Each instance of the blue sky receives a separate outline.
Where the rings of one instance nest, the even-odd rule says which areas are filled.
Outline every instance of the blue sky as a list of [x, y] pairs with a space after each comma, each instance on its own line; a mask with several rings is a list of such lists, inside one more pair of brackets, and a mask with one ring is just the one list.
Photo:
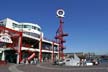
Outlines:
[[46, 37], [50, 39], [53, 39], [55, 35], [55, 33], [57, 29], [59, 24], [59, 20], [56, 16], [56, 10], [60, 8], [62, 8], [65, 10], [66, 14], [64, 20], [64, 31], [70, 35], [64, 39], [68, 40], [67, 41], [65, 44], [66, 48], [65, 52], [95, 52], [98, 54], [108, 54], [108, 4], [108, 0], [0, 0], [0, 19], [3, 19], [8, 17], [20, 22], [30, 22], [39, 24], [42, 28], [42, 30], [45, 34], [45, 38]]

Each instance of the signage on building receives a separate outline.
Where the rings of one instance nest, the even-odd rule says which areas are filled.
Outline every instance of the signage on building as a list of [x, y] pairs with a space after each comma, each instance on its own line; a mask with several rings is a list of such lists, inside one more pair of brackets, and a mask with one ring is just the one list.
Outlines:
[[11, 43], [12, 43], [11, 37], [7, 34], [0, 34], [0, 42]]
[[57, 12], [56, 12], [58, 17], [64, 17], [65, 13], [63, 9], [58, 9]]

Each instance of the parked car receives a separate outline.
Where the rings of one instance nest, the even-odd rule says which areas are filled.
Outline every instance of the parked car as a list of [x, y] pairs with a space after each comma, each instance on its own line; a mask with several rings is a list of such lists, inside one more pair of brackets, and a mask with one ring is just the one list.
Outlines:
[[58, 60], [54, 61], [53, 65], [64, 65], [65, 64], [64, 60]]
[[86, 66], [93, 66], [93, 63], [89, 61], [87, 61], [86, 64]]

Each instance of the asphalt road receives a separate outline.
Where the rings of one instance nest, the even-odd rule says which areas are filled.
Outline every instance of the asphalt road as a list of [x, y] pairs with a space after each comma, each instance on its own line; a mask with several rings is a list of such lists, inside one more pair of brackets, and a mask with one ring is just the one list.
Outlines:
[[108, 72], [108, 64], [104, 64], [96, 66], [82, 67], [75, 67], [67, 66], [69, 67], [65, 66], [60, 66], [54, 65], [47, 63], [42, 63], [44, 64], [34, 65], [22, 65], [17, 68], [25, 72]]
[[26, 64], [20, 64], [18, 65], [14, 64], [0, 65], [0, 72], [17, 72], [15, 71], [20, 72], [108, 72], [108, 64], [101, 64], [96, 66], [82, 67], [77, 67], [65, 66], [61, 66], [53, 65], [49, 63], [43, 63], [41, 64], [36, 65]]
[[7, 64], [5, 65], [0, 65], [0, 72], [10, 72], [8, 68], [10, 65], [11, 64]]

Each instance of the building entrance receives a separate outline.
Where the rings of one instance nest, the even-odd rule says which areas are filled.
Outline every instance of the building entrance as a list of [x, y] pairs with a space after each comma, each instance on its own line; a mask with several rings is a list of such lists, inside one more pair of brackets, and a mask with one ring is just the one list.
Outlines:
[[10, 63], [16, 63], [17, 59], [17, 55], [15, 51], [13, 50], [9, 50], [5, 51], [5, 61], [9, 62]]

